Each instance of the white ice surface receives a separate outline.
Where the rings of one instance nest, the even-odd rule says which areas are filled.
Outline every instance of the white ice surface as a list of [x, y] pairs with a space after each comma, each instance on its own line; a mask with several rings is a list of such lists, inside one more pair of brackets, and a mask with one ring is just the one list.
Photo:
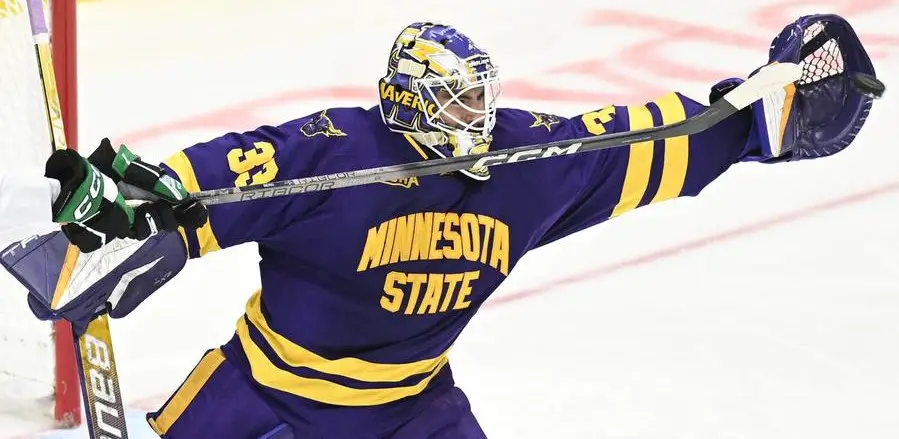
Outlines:
[[[699, 196], [642, 209], [529, 254], [462, 336], [451, 355], [456, 376], [490, 438], [715, 439], [893, 439], [899, 437], [899, 239], [895, 218], [899, 211], [899, 149], [894, 138], [898, 102], [889, 91], [850, 150], [826, 160], [776, 166], [738, 165]], [[492, 52], [509, 80], [596, 96], [598, 100], [530, 99], [513, 86], [504, 104], [571, 114], [608, 104], [599, 98], [617, 92], [651, 99], [657, 90], [679, 89], [703, 102], [715, 78], [743, 75], [766, 59], [767, 45], [780, 28], [803, 12], [836, 12], [848, 17], [874, 56], [880, 78], [899, 79], [899, 6], [894, 2], [837, 1], [797, 8], [792, 3], [694, 0], [667, 2], [644, 0], [603, 5], [585, 0], [494, 2], [463, 0], [438, 4], [332, 1], [325, 4], [282, 0], [124, 1], [80, 2], [81, 146], [88, 149], [101, 135], [128, 142], [146, 157], [157, 157], [224, 132], [284, 121], [328, 106], [373, 104], [390, 42], [406, 23], [427, 18], [456, 24]], [[132, 438], [151, 437], [140, 411], [154, 408], [181, 382], [205, 349], [225, 342], [257, 281], [254, 248], [243, 246], [195, 261], [165, 289], [126, 319], [112, 322], [123, 392], [132, 410]], [[83, 438], [85, 432], [47, 432], [39, 423], [0, 415], [0, 437]], [[658, 58], [699, 69], [694, 75], [637, 63], [648, 51], [627, 51], [647, 41], [660, 48]], [[572, 62], [606, 59], [604, 69], [585, 76], [572, 70]], [[351, 87], [349, 96], [318, 96], [299, 92], [333, 86]], [[588, 27], [584, 20], [599, 11], [614, 22]]]

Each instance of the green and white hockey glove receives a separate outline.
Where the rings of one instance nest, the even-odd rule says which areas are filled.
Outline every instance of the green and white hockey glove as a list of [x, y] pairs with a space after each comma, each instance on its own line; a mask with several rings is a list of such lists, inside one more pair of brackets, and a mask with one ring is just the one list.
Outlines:
[[60, 182], [60, 193], [52, 205], [51, 209], [53, 221], [62, 224], [62, 230], [71, 243], [78, 247], [83, 253], [93, 252], [116, 238], [130, 238], [142, 240], [162, 230], [175, 230], [177, 226], [171, 208], [163, 203], [148, 203], [132, 208], [119, 192], [114, 181], [103, 173], [75, 151], [67, 149], [55, 151], [46, 162], [45, 177], [56, 179]]
[[171, 177], [158, 166], [145, 162], [136, 154], [131, 151], [123, 144], [115, 151], [108, 138], [104, 138], [97, 149], [87, 159], [105, 174], [110, 176], [116, 183], [122, 182], [128, 185], [149, 193], [170, 204], [173, 208], [175, 217], [179, 225], [189, 229], [197, 229], [206, 223], [208, 216], [206, 208], [200, 203], [190, 198], [189, 194], [178, 180]]

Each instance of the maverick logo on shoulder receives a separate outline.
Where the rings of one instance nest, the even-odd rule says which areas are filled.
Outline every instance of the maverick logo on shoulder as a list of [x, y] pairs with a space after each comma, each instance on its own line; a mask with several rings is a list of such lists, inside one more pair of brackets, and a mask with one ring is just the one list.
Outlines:
[[327, 110], [322, 110], [318, 115], [312, 118], [303, 125], [299, 130], [307, 137], [312, 137], [317, 135], [321, 135], [325, 137], [343, 137], [348, 135], [341, 130], [335, 127], [334, 123], [327, 114]]
[[[357, 271], [362, 272], [370, 269], [408, 261], [465, 260], [485, 265], [508, 276], [510, 261], [510, 232], [507, 224], [490, 216], [470, 213], [436, 212], [424, 212], [393, 218], [369, 229]], [[481, 277], [481, 269], [463, 272], [415, 273], [392, 271], [387, 273], [379, 303], [381, 308], [392, 313], [415, 314], [421, 315], [464, 309], [470, 306], [473, 283]]]

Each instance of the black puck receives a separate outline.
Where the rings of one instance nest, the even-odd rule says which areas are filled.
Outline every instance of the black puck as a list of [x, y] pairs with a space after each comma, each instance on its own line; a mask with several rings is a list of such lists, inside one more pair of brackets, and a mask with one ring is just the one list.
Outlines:
[[855, 72], [851, 76], [851, 83], [857, 92], [874, 99], [881, 98], [885, 90], [885, 86], [883, 82], [879, 80], [874, 76], [868, 74]]

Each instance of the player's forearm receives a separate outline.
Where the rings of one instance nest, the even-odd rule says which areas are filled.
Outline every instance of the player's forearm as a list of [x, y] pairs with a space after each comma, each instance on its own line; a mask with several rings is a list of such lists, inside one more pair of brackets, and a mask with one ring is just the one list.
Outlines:
[[749, 145], [753, 124], [752, 116], [747, 112], [740, 112], [726, 119], [717, 125], [706, 131], [690, 136], [688, 153], [684, 160], [687, 162], [683, 184], [678, 196], [694, 196], [720, 176], [733, 165], [743, 161], [748, 151], [754, 149]]
[[[626, 148], [609, 150], [600, 170], [596, 174], [602, 189], [609, 198], [608, 202], [617, 202], [613, 211], [614, 217], [634, 208], [677, 197], [694, 195], [710, 184], [731, 166], [741, 160], [746, 151], [752, 128], [752, 116], [747, 111], [735, 114], [709, 129], [693, 135], [669, 138], [662, 141], [635, 143]], [[671, 92], [645, 104], [616, 107], [614, 119], [610, 118], [604, 126], [617, 132], [643, 129], [679, 122], [705, 111], [708, 107], [682, 94]]]

